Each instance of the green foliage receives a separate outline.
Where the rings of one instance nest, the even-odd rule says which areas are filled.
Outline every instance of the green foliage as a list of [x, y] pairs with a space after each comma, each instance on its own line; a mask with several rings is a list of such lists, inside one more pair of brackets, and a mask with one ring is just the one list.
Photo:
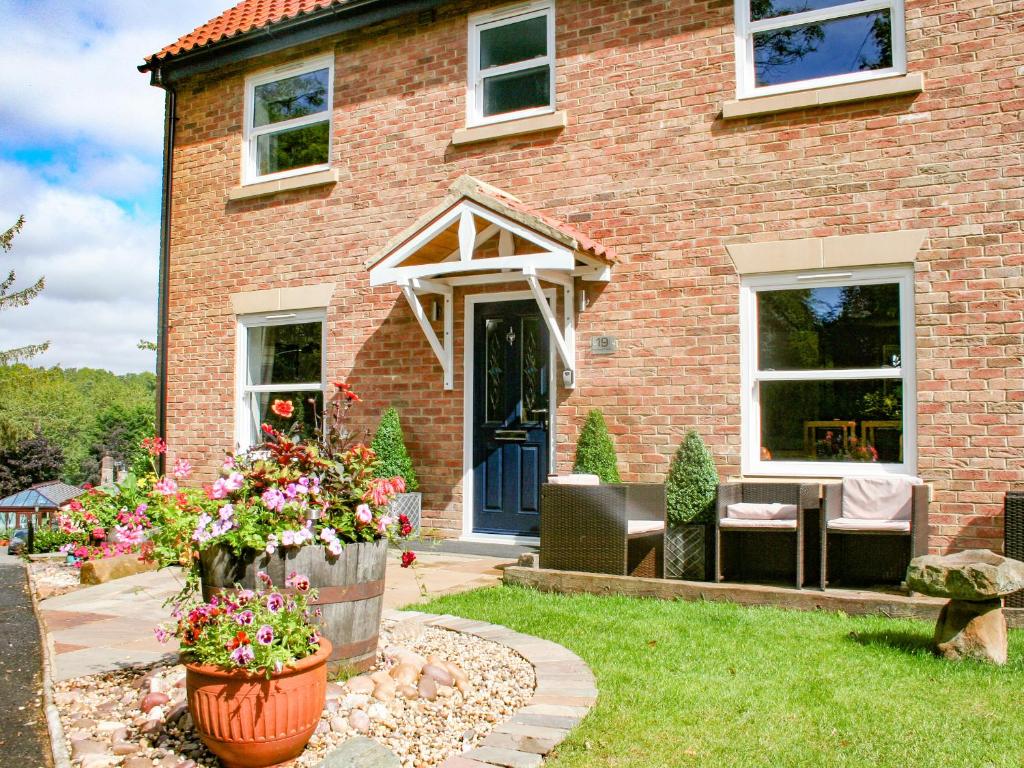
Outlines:
[[404, 479], [407, 492], [416, 492], [419, 487], [418, 480], [404, 441], [404, 436], [397, 410], [391, 406], [384, 412], [370, 448], [376, 453], [379, 464], [375, 470], [375, 476], [386, 478], [400, 476]]
[[117, 375], [107, 371], [91, 369], [32, 368], [22, 364], [0, 367], [0, 446], [7, 431], [14, 435], [39, 434], [64, 449], [64, 463], [61, 480], [75, 484], [87, 481], [95, 483], [99, 481], [99, 461], [105, 450], [129, 467], [140, 465], [139, 437], [152, 434], [155, 417], [156, 377], [151, 373]]
[[49, 553], [58, 551], [61, 547], [68, 543], [85, 544], [89, 537], [83, 532], [64, 532], [56, 528], [49, 528], [43, 527], [35, 530], [34, 535], [34, 553]]
[[670, 466], [666, 484], [667, 512], [669, 522], [673, 524], [710, 523], [719, 479], [713, 459], [704, 442], [696, 430], [689, 430], [677, 451]]
[[[0, 310], [27, 305], [42, 291], [45, 285], [44, 278], [39, 278], [35, 284], [26, 288], [16, 291], [11, 291], [17, 278], [13, 270], [8, 273], [7, 277], [0, 281]], [[28, 359], [45, 351], [49, 345], [49, 341], [41, 344], [30, 345], [10, 350], [0, 351], [0, 365], [4, 365], [20, 360]], [[9, 252], [13, 247], [13, 239], [21, 230], [24, 224], [24, 217], [20, 215], [15, 224], [0, 234], [0, 251]]]
[[[416, 610], [489, 622], [564, 645], [582, 658], [593, 671], [600, 694], [594, 708], [545, 763], [549, 768], [670, 768], [904, 768], [908, 766], [1021, 768], [1024, 721], [1015, 705], [1024, 682], [1024, 630], [1009, 630], [1009, 664], [999, 667], [967, 661], [954, 664], [932, 654], [933, 624], [915, 620], [847, 616], [833, 611], [806, 612], [705, 601], [683, 602], [608, 596], [550, 594], [522, 588], [504, 587], [461, 593], [414, 606]], [[950, 702], [971, 702], [951, 710]]]
[[604, 483], [621, 483], [614, 446], [601, 410], [594, 409], [590, 411], [578, 442], [576, 456], [573, 470], [577, 473], [597, 475]]

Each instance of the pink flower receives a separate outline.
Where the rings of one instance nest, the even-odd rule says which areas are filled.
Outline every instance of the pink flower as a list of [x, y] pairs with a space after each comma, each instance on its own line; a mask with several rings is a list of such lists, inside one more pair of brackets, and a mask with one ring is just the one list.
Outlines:
[[391, 479], [392, 487], [397, 495], [398, 494], [404, 493], [406, 489], [406, 484], [404, 478], [400, 476], [397, 476]]
[[386, 516], [382, 516], [378, 522], [378, 534], [385, 535], [389, 526], [393, 523], [393, 519], [389, 516], [385, 515]]
[[173, 468], [173, 473], [175, 477], [182, 480], [187, 479], [191, 476], [193, 470], [189, 460], [182, 458], [178, 458], [175, 462]]
[[267, 608], [272, 613], [278, 613], [284, 606], [284, 599], [282, 595], [278, 593], [272, 593], [267, 598]]
[[377, 478], [363, 497], [364, 500], [371, 501], [378, 506], [383, 506], [390, 500], [394, 493], [391, 481], [384, 478]]
[[244, 485], [244, 476], [238, 472], [232, 472], [227, 476], [225, 483], [225, 488], [230, 492], [239, 490]]
[[307, 576], [298, 574], [299, 573], [293, 571], [286, 581], [286, 586], [294, 588], [300, 592], [307, 592], [310, 587], [310, 582]]
[[280, 490], [272, 488], [263, 492], [261, 499], [268, 508], [273, 511], [281, 512], [285, 505], [286, 501], [285, 497]]
[[281, 545], [288, 547], [296, 545], [295, 534], [292, 530], [288, 530], [282, 531], [281, 540]]
[[269, 625], [266, 624], [261, 626], [257, 633], [256, 637], [258, 642], [263, 645], [269, 645], [273, 642], [274, 636], [273, 628]]
[[359, 523], [368, 524], [372, 521], [372, 513], [369, 506], [366, 504], [360, 504], [356, 510], [356, 519]]
[[235, 616], [235, 619], [238, 624], [244, 626], [248, 626], [252, 624], [254, 620], [254, 612], [246, 610], [239, 613]]
[[164, 477], [154, 485], [154, 490], [163, 495], [168, 496], [176, 494], [178, 490], [177, 482], [172, 478], [168, 477]]
[[154, 633], [156, 640], [162, 644], [166, 643], [170, 638], [170, 633], [162, 626], [158, 626], [154, 628]]
[[253, 660], [255, 656], [251, 646], [246, 644], [237, 647], [231, 654], [231, 659], [236, 665], [241, 667], [245, 666]]
[[256, 575], [257, 579], [263, 584], [268, 587], [272, 585], [272, 579], [266, 572], [262, 571], [258, 571]]
[[235, 461], [233, 457], [229, 455], [225, 459], [222, 465], [222, 469], [226, 471], [235, 468]]
[[228, 492], [226, 486], [226, 480], [223, 478], [218, 478], [213, 484], [211, 488], [208, 490], [208, 494], [211, 499], [216, 500], [222, 499], [226, 497]]

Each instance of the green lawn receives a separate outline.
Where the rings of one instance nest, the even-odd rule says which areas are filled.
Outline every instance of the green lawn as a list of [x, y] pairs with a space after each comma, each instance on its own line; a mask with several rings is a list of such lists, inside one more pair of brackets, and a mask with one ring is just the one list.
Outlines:
[[686, 603], [611, 597], [549, 595], [522, 588], [498, 587], [438, 599], [415, 609], [485, 620], [561, 643], [581, 656], [595, 672], [600, 694], [597, 706], [549, 760], [552, 768], [709, 766], [747, 768], [763, 766], [854, 766], [916, 768], [976, 768], [1024, 765], [1024, 632], [1011, 632], [1010, 663], [1002, 669], [971, 662], [953, 664], [933, 657], [927, 649], [932, 627], [920, 622], [740, 607], [722, 603]]

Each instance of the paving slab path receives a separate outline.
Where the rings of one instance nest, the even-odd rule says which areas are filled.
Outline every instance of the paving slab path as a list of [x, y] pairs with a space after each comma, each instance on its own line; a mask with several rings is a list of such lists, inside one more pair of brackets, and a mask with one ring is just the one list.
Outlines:
[[[169, 619], [164, 603], [181, 589], [183, 582], [179, 569], [166, 569], [136, 575], [42, 600], [39, 605], [44, 625], [53, 642], [53, 679], [64, 680], [177, 657], [176, 646], [159, 644], [153, 634], [153, 628]], [[389, 555], [384, 602], [385, 609], [402, 607], [449, 593], [498, 584], [506, 559], [432, 552], [419, 551], [416, 569], [401, 569], [397, 553]]]
[[0, 765], [24, 768], [47, 768], [52, 764], [42, 702], [40, 633], [29, 592], [24, 565], [19, 559], [2, 554], [0, 558], [0, 659], [0, 698]]

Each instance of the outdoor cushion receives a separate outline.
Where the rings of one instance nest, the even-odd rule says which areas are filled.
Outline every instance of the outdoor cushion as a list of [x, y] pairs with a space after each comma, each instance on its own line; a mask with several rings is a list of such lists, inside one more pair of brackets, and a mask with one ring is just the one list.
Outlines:
[[871, 477], [849, 477], [842, 480], [842, 517], [850, 519], [875, 520], [894, 520], [907, 521], [911, 520], [912, 498], [912, 486], [923, 483], [919, 478], [902, 475]]
[[793, 530], [797, 529], [797, 519], [740, 519], [739, 518], [723, 518], [719, 521], [720, 527], [724, 528], [743, 529], [770, 529]]
[[628, 535], [634, 535], [648, 533], [653, 533], [659, 531], [664, 530], [665, 525], [662, 521], [640, 520], [629, 520], [627, 526], [627, 531]]
[[569, 474], [567, 475], [548, 475], [548, 483], [558, 485], [600, 485], [600, 477], [594, 474]]
[[728, 505], [727, 514], [729, 518], [748, 520], [797, 520], [797, 506], [792, 504], [772, 503], [737, 503]]
[[910, 533], [910, 520], [877, 520], [842, 518], [837, 518], [828, 521], [827, 525], [829, 529], [835, 530], [860, 531], [899, 532]]

